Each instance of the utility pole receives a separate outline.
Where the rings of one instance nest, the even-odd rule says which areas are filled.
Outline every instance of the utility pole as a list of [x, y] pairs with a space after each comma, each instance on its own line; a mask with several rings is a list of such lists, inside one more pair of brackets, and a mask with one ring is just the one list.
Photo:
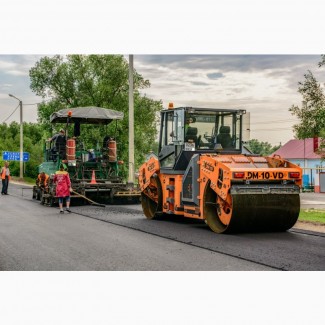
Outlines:
[[20, 174], [19, 179], [22, 180], [23, 180], [23, 110], [22, 101], [18, 98], [11, 94], [9, 94], [9, 96], [14, 98], [18, 100], [19, 101], [20, 111]]
[[129, 55], [129, 176], [128, 181], [129, 183], [134, 184], [135, 180], [134, 175], [135, 170], [134, 159], [134, 108], [133, 87], [133, 55]]

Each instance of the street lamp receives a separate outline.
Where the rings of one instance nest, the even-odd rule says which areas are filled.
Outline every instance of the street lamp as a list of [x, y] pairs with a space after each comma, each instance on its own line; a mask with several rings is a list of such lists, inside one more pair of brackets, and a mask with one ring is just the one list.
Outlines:
[[20, 109], [20, 180], [23, 180], [23, 117], [22, 102], [20, 99], [11, 94], [9, 94], [9, 96], [14, 98], [18, 100], [19, 101]]
[[128, 164], [129, 170], [129, 176], [128, 181], [130, 184], [134, 184], [135, 180], [134, 173], [135, 169], [134, 160], [134, 96], [133, 91], [134, 93], [133, 71], [133, 55], [129, 55], [129, 166]]

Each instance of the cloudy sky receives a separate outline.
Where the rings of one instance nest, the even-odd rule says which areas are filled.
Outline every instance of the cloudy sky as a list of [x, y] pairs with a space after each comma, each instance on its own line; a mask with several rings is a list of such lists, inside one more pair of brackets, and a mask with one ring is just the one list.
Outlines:
[[[316, 66], [321, 59], [321, 55], [134, 55], [134, 68], [151, 82], [151, 87], [143, 91], [147, 96], [156, 100], [161, 100], [166, 108], [169, 102], [173, 102], [175, 106], [186, 106], [246, 109], [250, 113], [251, 127], [251, 138], [255, 138], [261, 141], [266, 141], [274, 145], [284, 143], [293, 138], [292, 127], [298, 120], [287, 111], [292, 104], [301, 104], [301, 97], [297, 90], [299, 81], [304, 81], [304, 75], [308, 69], [312, 71], [322, 84], [325, 80], [325, 69]], [[19, 121], [19, 109], [15, 110], [19, 102], [7, 95], [10, 93], [22, 100], [24, 105], [24, 121], [31, 122], [37, 122], [37, 104], [41, 99], [33, 94], [30, 89], [29, 70], [40, 59], [41, 55], [0, 55], [0, 104], [1, 114], [0, 123], [6, 122]]]

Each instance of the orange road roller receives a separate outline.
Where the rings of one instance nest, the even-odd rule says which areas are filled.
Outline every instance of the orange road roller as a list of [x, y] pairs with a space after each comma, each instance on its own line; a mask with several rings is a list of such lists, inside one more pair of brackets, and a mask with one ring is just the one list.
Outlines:
[[161, 123], [158, 156], [151, 154], [148, 160], [139, 168], [139, 183], [141, 190], [141, 201], [144, 214], [148, 219], [161, 218], [168, 214], [203, 220], [215, 233], [270, 231], [285, 231], [292, 227], [298, 219], [300, 208], [300, 199], [299, 195], [302, 183], [302, 171], [300, 167], [278, 156], [272, 157], [264, 157], [252, 154], [243, 144], [243, 123], [246, 110], [240, 110], [184, 107], [175, 108], [171, 106], [161, 112]]

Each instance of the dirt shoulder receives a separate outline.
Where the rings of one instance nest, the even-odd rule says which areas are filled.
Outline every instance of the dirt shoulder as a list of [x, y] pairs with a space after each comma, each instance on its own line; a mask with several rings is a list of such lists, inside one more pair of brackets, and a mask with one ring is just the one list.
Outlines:
[[293, 228], [298, 229], [312, 231], [316, 232], [325, 233], [325, 224], [323, 224], [307, 221], [297, 221]]

